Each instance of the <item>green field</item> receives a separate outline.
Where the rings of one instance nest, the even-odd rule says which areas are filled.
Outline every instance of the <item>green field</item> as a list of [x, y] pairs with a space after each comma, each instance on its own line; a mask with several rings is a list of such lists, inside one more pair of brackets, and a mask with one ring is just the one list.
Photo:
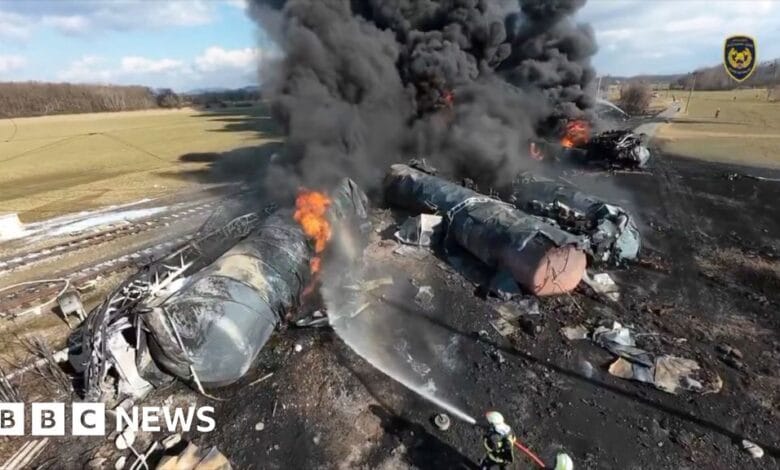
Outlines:
[[0, 212], [17, 212], [24, 221], [41, 220], [66, 213], [171, 194], [207, 182], [192, 176], [207, 169], [211, 161], [206, 158], [185, 158], [189, 154], [214, 154], [215, 159], [222, 152], [240, 148], [251, 148], [273, 139], [271, 120], [263, 106], [248, 108], [221, 109], [214, 112], [203, 112], [192, 109], [86, 114], [0, 120]]
[[[741, 164], [771, 168], [780, 168], [780, 102], [768, 101], [766, 89], [748, 89], [734, 91], [694, 92], [686, 115], [685, 110], [685, 101], [689, 93], [681, 91], [673, 92], [678, 101], [682, 100], [683, 111], [670, 124], [662, 126], [657, 136], [662, 150], [672, 154], [721, 162]], [[719, 108], [719, 117], [714, 116]]]

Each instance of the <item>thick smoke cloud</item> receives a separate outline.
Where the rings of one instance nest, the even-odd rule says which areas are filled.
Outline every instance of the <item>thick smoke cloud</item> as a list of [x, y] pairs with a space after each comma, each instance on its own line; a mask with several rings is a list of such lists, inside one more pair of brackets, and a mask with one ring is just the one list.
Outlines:
[[[264, 93], [287, 133], [287, 168], [269, 173], [275, 187], [287, 180], [289, 187], [327, 185], [346, 174], [369, 186], [378, 181], [389, 164], [413, 157], [429, 158], [439, 167], [488, 184], [504, 184], [528, 162], [528, 139], [556, 133], [564, 119], [584, 116], [592, 104], [585, 90], [595, 75], [589, 61], [596, 48], [591, 28], [574, 23], [571, 17], [585, 2], [581, 0], [253, 0], [252, 15], [284, 52], [284, 59], [263, 73]], [[297, 179], [289, 178], [290, 169]]]

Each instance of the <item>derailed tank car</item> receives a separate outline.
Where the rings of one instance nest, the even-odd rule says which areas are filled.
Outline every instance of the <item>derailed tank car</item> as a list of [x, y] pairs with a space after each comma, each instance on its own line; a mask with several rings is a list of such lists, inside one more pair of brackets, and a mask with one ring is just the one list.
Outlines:
[[[95, 400], [104, 392], [105, 379], [112, 369], [119, 377], [119, 393], [142, 395], [148, 387], [176, 378], [192, 383], [198, 387], [227, 385], [240, 379], [247, 371], [274, 331], [288, 314], [297, 310], [302, 293], [310, 281], [310, 264], [314, 251], [309, 240], [293, 217], [292, 209], [277, 210], [244, 231], [224, 253], [205, 263], [201, 256], [206, 239], [193, 244], [167, 258], [144, 268], [125, 282], [88, 316], [82, 327], [71, 336], [72, 352], [70, 361], [76, 371], [82, 373], [84, 396]], [[367, 227], [367, 197], [352, 180], [345, 179], [330, 194], [332, 204], [328, 214], [339, 230], [359, 232]], [[225, 229], [209, 236], [224, 244]], [[358, 236], [352, 233], [343, 236]]]

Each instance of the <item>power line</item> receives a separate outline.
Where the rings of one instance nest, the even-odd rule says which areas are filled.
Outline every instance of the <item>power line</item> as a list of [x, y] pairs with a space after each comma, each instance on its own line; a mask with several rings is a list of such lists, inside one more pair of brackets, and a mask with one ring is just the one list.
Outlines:
[[91, 132], [68, 136], [53, 142], [27, 150], [21, 152], [4, 159], [0, 159], [0, 162], [7, 162], [30, 154], [39, 151], [53, 147], [79, 137], [87, 136], [100, 135], [108, 138], [120, 143], [125, 146], [143, 153], [165, 163], [170, 163], [169, 161], [158, 155], [144, 148], [129, 142], [114, 135], [102, 132]]
[[13, 131], [10, 137], [5, 140], [6, 143], [11, 142], [15, 137], [17, 133], [18, 129], [17, 125], [14, 120], [11, 116], [6, 115], [6, 119], [8, 119], [11, 123], [13, 127]]
[[95, 133], [93, 134], [101, 135], [110, 139], [112, 139], [128, 147], [132, 148], [152, 157], [163, 162], [168, 163], [168, 161], [156, 154], [150, 151], [139, 146], [126, 141], [114, 135], [102, 132]]
[[1, 159], [0, 162], [7, 162], [26, 155], [58, 145], [70, 140], [80, 137], [86, 136], [91, 134], [78, 134], [69, 136], [50, 143], [21, 152], [4, 159]]

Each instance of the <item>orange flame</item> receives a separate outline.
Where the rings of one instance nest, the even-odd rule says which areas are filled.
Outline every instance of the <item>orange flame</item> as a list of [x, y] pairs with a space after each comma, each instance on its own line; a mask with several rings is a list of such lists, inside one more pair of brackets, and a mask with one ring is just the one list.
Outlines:
[[443, 99], [444, 105], [448, 108], [452, 108], [453, 105], [455, 100], [455, 96], [453, 91], [451, 90], [446, 90], [443, 95]]
[[590, 125], [586, 120], [572, 120], [567, 123], [565, 133], [560, 142], [563, 147], [570, 148], [581, 146], [588, 142], [591, 130]]
[[301, 226], [305, 234], [313, 240], [315, 244], [315, 255], [310, 262], [310, 268], [312, 273], [318, 273], [321, 267], [321, 261], [320, 254], [324, 251], [331, 236], [331, 226], [327, 216], [327, 211], [331, 203], [330, 198], [323, 193], [307, 190], [301, 190], [296, 199], [296, 209], [294, 213], [294, 218]]

